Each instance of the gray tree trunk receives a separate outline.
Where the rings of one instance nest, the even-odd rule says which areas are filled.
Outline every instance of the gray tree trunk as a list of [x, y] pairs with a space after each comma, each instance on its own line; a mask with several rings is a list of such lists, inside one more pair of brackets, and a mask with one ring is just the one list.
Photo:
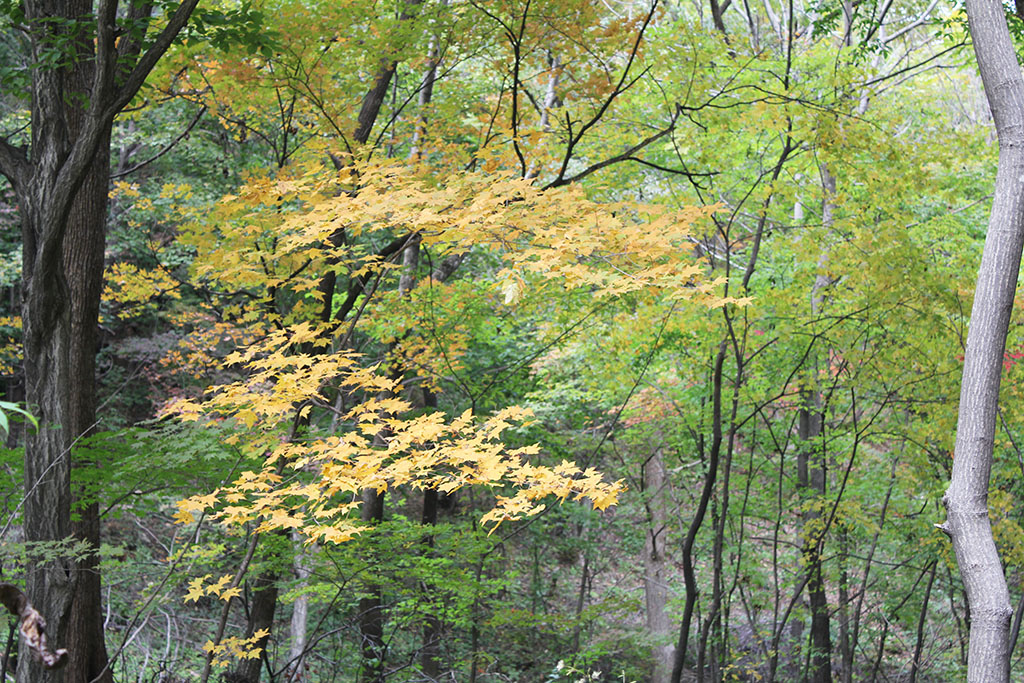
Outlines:
[[971, 619], [967, 680], [973, 683], [998, 683], [1009, 680], [1009, 630], [1012, 611], [1007, 586], [990, 525], [987, 501], [994, 442], [1003, 356], [1024, 241], [1024, 83], [1009, 34], [1002, 4], [997, 0], [968, 0], [966, 6], [974, 48], [999, 140], [1000, 153], [993, 204], [977, 283], [965, 353], [957, 432], [951, 481], [943, 500], [948, 520], [940, 526], [951, 538], [968, 600]]
[[667, 495], [668, 477], [660, 449], [649, 459], [644, 468], [644, 484], [648, 523], [644, 548], [644, 582], [646, 625], [649, 633], [655, 640], [652, 653], [654, 665], [651, 683], [670, 683], [674, 656], [674, 647], [670, 640], [672, 626], [667, 610], [669, 597], [668, 578], [670, 566], [666, 559], [667, 513]]
[[[303, 659], [307, 643], [308, 615], [309, 596], [304, 592], [300, 592], [293, 605], [293, 610], [290, 620], [289, 663], [284, 676], [285, 683], [296, 683], [304, 678], [302, 674]], [[309, 553], [303, 552], [296, 552], [293, 561], [293, 571], [301, 586], [304, 586], [310, 575], [311, 549]], [[298, 533], [293, 530], [290, 535], [294, 546], [299, 547], [302, 540]]]

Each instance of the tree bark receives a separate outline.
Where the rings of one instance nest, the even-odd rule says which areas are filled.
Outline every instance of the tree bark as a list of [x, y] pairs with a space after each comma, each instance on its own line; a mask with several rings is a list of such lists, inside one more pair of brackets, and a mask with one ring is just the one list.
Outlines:
[[[65, 425], [72, 447], [95, 430], [97, 409], [95, 359], [99, 344], [98, 331], [99, 304], [101, 299], [109, 175], [109, 136], [100, 143], [94, 162], [73, 204], [64, 245], [64, 264], [71, 297], [70, 318], [68, 417]], [[103, 629], [103, 616], [98, 553], [100, 542], [99, 500], [86, 500], [78, 509], [79, 519], [71, 524], [74, 537], [88, 545], [89, 553], [76, 563], [76, 583], [71, 608], [71, 625], [66, 645], [71, 655], [65, 683], [110, 683], [113, 675], [108, 666]], [[77, 462], [73, 466], [91, 467], [91, 463]]]
[[971, 617], [971, 640], [968, 652], [968, 681], [994, 683], [1010, 679], [1010, 622], [1013, 610], [988, 517], [988, 491], [1002, 366], [1024, 240], [1024, 103], [1024, 85], [1002, 4], [994, 0], [969, 0], [967, 8], [974, 48], [999, 142], [999, 159], [992, 207], [978, 278], [964, 358], [964, 369], [951, 480], [942, 501], [946, 508], [946, 521], [939, 526], [949, 534], [967, 594]]
[[[181, 3], [142, 56], [132, 38], [117, 41], [117, 0], [99, 0], [94, 10], [89, 0], [24, 1], [23, 5], [31, 54], [31, 142], [26, 152], [0, 137], [0, 172], [10, 181], [18, 199], [23, 241], [22, 306], [26, 400], [41, 427], [26, 434], [24, 529], [29, 543], [52, 544], [65, 541], [72, 535], [69, 451], [76, 436], [93, 424], [88, 414], [95, 411], [93, 365], [82, 354], [95, 353], [95, 330], [76, 340], [74, 331], [89, 328], [98, 304], [95, 257], [102, 259], [102, 248], [88, 242], [103, 222], [96, 211], [105, 215], [106, 176], [87, 181], [90, 171], [107, 162], [112, 118], [130, 101], [192, 12], [198, 0]], [[19, 657], [18, 680], [38, 682], [104, 679], [107, 674], [99, 621], [99, 593], [95, 565], [78, 566], [67, 556], [32, 566], [27, 576], [28, 597], [46, 616], [50, 636], [57, 645], [68, 643], [72, 665], [61, 671], [45, 670], [29, 656]], [[72, 68], [56, 68], [40, 59], [42, 51], [64, 44], [76, 45]], [[87, 511], [79, 534], [96, 539], [96, 518]], [[75, 26], [88, 26], [95, 16], [96, 35], [66, 35]], [[130, 17], [137, 17], [138, 3], [127, 10]]]
[[[110, 129], [101, 135], [93, 159], [72, 204], [63, 245], [64, 270], [70, 294], [70, 314], [68, 414], [65, 425], [72, 451], [79, 441], [95, 431], [97, 404], [96, 355], [99, 345], [99, 310], [102, 291], [110, 173]], [[112, 683], [112, 673], [109, 669], [103, 629], [102, 599], [98, 552], [101, 538], [98, 500], [83, 500], [78, 508], [78, 520], [72, 523], [73, 536], [88, 545], [89, 553], [76, 563], [76, 581], [70, 616], [71, 625], [66, 645], [71, 655], [65, 683]], [[86, 53], [73, 70], [74, 95], [68, 98], [67, 120], [72, 138], [78, 138], [84, 126], [85, 108], [73, 104], [87, 97], [89, 84], [93, 78], [93, 64]], [[91, 8], [91, 2], [80, 3], [79, 11], [86, 14]], [[89, 463], [73, 462], [72, 467], [91, 467]], [[78, 498], [78, 492], [72, 491], [72, 498]]]
[[940, 527], [950, 535], [967, 596], [971, 618], [967, 681], [995, 683], [1009, 680], [1009, 631], [1012, 612], [1006, 581], [991, 529], [987, 502], [1004, 350], [1024, 243], [1024, 118], [1024, 83], [1008, 30], [1002, 3], [997, 0], [969, 0], [966, 5], [973, 45], [998, 136], [1000, 150], [994, 198], [976, 288], [965, 352], [956, 441], [951, 482], [943, 499], [948, 518]]

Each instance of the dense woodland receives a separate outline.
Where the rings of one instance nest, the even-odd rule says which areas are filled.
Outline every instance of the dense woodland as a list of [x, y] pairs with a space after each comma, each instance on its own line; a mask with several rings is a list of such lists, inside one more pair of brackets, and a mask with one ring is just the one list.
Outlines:
[[[20, 589], [45, 618], [52, 668], [39, 660], [12, 620], [0, 663], [11, 680], [80, 683], [712, 681], [948, 681], [984, 681], [1024, 678], [1024, 477], [1024, 309], [1013, 300], [1020, 249], [1024, 135], [1024, 83], [1013, 50], [1024, 52], [1024, 4], [932, 0], [5, 0], [0, 3], [0, 420], [0, 580]], [[981, 544], [959, 520], [953, 452], [978, 489], [965, 497], [999, 554], [988, 564], [968, 558]], [[997, 269], [1005, 299], [974, 293], [983, 251], [1008, 245]], [[989, 370], [987, 385], [968, 384], [979, 359]], [[971, 334], [994, 330], [991, 345], [966, 341]], [[990, 575], [962, 574], [957, 557]]]

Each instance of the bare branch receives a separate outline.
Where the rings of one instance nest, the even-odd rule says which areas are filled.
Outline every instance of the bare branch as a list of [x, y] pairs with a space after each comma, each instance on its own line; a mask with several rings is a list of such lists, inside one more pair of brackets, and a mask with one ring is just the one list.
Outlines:
[[183, 131], [154, 155], [126, 170], [111, 174], [110, 179], [114, 180], [128, 175], [155, 161], [164, 155], [176, 146], [181, 140], [187, 136], [198, 123], [203, 115], [208, 110], [204, 104], [199, 110], [193, 119]]
[[544, 189], [548, 189], [573, 183], [605, 167], [625, 160], [634, 158], [635, 154], [652, 143], [671, 133], [675, 129], [677, 113], [668, 127], [642, 140], [620, 154], [608, 158], [600, 162], [593, 164], [571, 177], [564, 177], [564, 167], [558, 177], [548, 184]]
[[126, 106], [141, 87], [151, 71], [185, 25], [200, 0], [185, 0], [178, 7], [154, 42], [144, 53], [111, 100], [104, 111], [104, 119], [108, 116], [112, 119], [114, 115]]

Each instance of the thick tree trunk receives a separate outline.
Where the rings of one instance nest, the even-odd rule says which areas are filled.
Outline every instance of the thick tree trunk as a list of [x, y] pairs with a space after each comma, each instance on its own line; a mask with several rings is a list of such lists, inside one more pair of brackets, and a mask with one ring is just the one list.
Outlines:
[[[59, 174], [71, 144], [65, 122], [64, 73], [39, 69], [33, 75], [33, 166], [29, 177], [13, 179], [21, 210], [23, 249], [22, 300], [26, 402], [41, 426], [26, 433], [24, 529], [29, 545], [65, 542], [71, 534], [70, 443], [68, 426], [70, 405], [70, 296], [63, 266], [62, 244], [71, 202], [77, 188], [59, 188]], [[49, 562], [31, 563], [27, 578], [27, 595], [45, 616], [52, 643], [62, 647], [69, 637], [71, 603], [75, 589], [75, 564], [70, 558], [61, 556]], [[19, 682], [48, 683], [63, 680], [63, 672], [45, 670], [30, 656], [20, 656], [17, 678]], [[64, 201], [54, 201], [62, 189]]]
[[1007, 27], [1003, 6], [998, 0], [969, 0], [966, 5], [975, 52], [998, 136], [1000, 151], [993, 204], [977, 283], [965, 353], [958, 422], [951, 483], [943, 499], [948, 518], [941, 528], [950, 535], [967, 595], [971, 620], [967, 679], [972, 682], [998, 683], [1009, 679], [1009, 631], [1012, 612], [1006, 581], [991, 530], [987, 502], [994, 443], [1003, 355], [1024, 243], [1024, 116], [1024, 83]]
[[[71, 329], [69, 353], [69, 411], [65, 428], [73, 446], [96, 429], [96, 394], [95, 358], [98, 347], [98, 318], [102, 284], [109, 177], [109, 136], [101, 142], [94, 161], [73, 205], [64, 245], [64, 266], [71, 296], [70, 319]], [[113, 676], [107, 666], [98, 554], [100, 542], [99, 502], [91, 499], [78, 509], [79, 519], [72, 524], [75, 538], [86, 542], [92, 551], [76, 564], [77, 575], [71, 614], [71, 625], [66, 644], [70, 654], [66, 683], [109, 683]], [[74, 467], [92, 467], [91, 463], [77, 462]]]
[[[0, 137], [0, 172], [10, 180], [18, 199], [22, 231], [22, 306], [26, 400], [41, 427], [26, 434], [24, 529], [29, 544], [51, 544], [67, 541], [71, 535], [70, 449], [76, 436], [91, 426], [95, 409], [93, 363], [83, 355], [95, 353], [95, 309], [99, 302], [95, 258], [102, 260], [102, 245], [74, 243], [102, 228], [106, 190], [106, 168], [73, 209], [73, 203], [91, 169], [107, 164], [110, 128], [115, 114], [129, 102], [190, 15], [198, 0], [184, 0], [140, 58], [138, 41], [117, 35], [117, 0], [100, 0], [94, 9], [92, 0], [54, 0], [23, 3], [31, 67], [31, 144], [28, 152]], [[43, 670], [28, 655], [19, 659], [18, 681], [104, 680], [105, 657], [102, 647], [98, 584], [93, 565], [86, 564], [82, 573], [69, 558], [62, 558], [32, 565], [27, 577], [28, 595], [47, 620], [51, 642], [59, 647], [70, 639], [72, 665], [58, 673]], [[79, 54], [68, 54], [75, 69], [55, 68], [41, 59], [42, 53], [67, 44], [76, 45]], [[95, 514], [87, 511], [79, 533], [89, 538], [99, 538]], [[126, 13], [134, 19], [152, 12], [149, 3], [134, 3]], [[85, 338], [75, 338], [74, 323], [87, 330]], [[96, 33], [72, 35], [68, 32], [91, 27]], [[78, 601], [74, 611], [84, 618], [71, 620], [73, 598]], [[72, 259], [69, 272], [65, 272], [65, 248]], [[86, 386], [86, 396], [79, 397], [80, 383]], [[71, 297], [94, 297], [95, 301], [76, 300]], [[79, 585], [80, 574], [90, 575]], [[69, 291], [68, 274], [74, 280]]]
[[[71, 534], [70, 507], [70, 463], [67, 433], [61, 426], [66, 420], [68, 405], [68, 356], [70, 325], [66, 286], [61, 267], [59, 251], [48, 258], [27, 247], [24, 251], [23, 302], [26, 402], [40, 424], [39, 430], [27, 430], [26, 437], [24, 526], [26, 539], [30, 545], [65, 541]], [[60, 557], [49, 562], [28, 563], [27, 591], [31, 601], [47, 619], [52, 644], [63, 647], [70, 630], [69, 612], [74, 589], [75, 567], [70, 558]], [[62, 680], [62, 672], [45, 670], [24, 650], [19, 658], [18, 680], [22, 683], [56, 683]], [[26, 205], [26, 195], [21, 195], [23, 231], [33, 237], [40, 233], [40, 224], [45, 224], [45, 214], [37, 209], [45, 200], [45, 185], [32, 205]]]

